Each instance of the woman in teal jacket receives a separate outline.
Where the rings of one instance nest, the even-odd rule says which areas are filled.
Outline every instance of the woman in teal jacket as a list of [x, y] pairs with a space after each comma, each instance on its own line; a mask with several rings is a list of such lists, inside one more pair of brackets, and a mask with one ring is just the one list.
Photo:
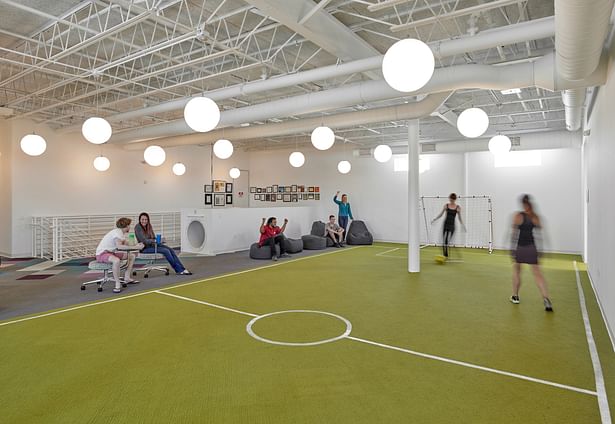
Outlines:
[[343, 235], [344, 239], [347, 233], [348, 219], [349, 218], [354, 220], [352, 213], [350, 204], [348, 202], [348, 197], [345, 193], [341, 197], [341, 201], [337, 199], [341, 191], [337, 191], [333, 199], [333, 201], [337, 204], [339, 208], [338, 215], [338, 222], [340, 226], [344, 229]]

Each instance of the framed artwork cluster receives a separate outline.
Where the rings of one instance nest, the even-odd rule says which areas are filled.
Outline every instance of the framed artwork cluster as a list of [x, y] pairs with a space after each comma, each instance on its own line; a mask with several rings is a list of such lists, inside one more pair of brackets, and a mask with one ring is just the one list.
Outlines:
[[250, 192], [254, 200], [266, 202], [295, 202], [313, 200], [320, 200], [320, 186], [290, 185], [280, 185], [276, 184], [271, 186], [261, 187], [250, 187]]
[[204, 184], [204, 205], [212, 205], [216, 207], [222, 207], [233, 204], [233, 184], [222, 180], [213, 180], [211, 184]]

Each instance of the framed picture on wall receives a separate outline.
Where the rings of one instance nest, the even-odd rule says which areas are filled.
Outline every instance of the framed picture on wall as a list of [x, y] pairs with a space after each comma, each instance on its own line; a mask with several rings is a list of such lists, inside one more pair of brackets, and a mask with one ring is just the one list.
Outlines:
[[204, 192], [207, 193], [212, 193], [213, 191], [213, 186], [211, 185], [204, 185]]
[[266, 192], [268, 193], [272, 193], [272, 186], [268, 186], [267, 188], [266, 186]]
[[276, 202], [277, 196], [276, 194], [271, 194], [271, 202]]
[[284, 193], [286, 194], [283, 195], [283, 201], [286, 202], [290, 202], [291, 200], [291, 196], [292, 195]]
[[228, 193], [226, 194], [226, 198], [225, 200], [227, 205], [232, 205], [233, 203], [233, 195]]
[[320, 194], [318, 193], [316, 194], [315, 195], [315, 200], [320, 200]]
[[265, 195], [265, 201], [271, 201], [271, 193], [270, 195], [269, 193]]
[[314, 195], [313, 193], [309, 193], [308, 196], [308, 200], [312, 200], [314, 199]]
[[292, 185], [291, 188], [291, 192], [297, 192], [297, 185]]
[[302, 193], [305, 191], [305, 187], [304, 185], [300, 185], [299, 187], [298, 185], [298, 191]]
[[279, 185], [273, 185], [272, 188], [272, 192], [277, 193], [279, 189], [278, 186]]
[[225, 192], [228, 193], [232, 193], [233, 191], [233, 183], [226, 183], [225, 188]]
[[284, 186], [279, 186], [278, 188], [278, 192], [281, 193], [285, 192], [284, 191]]
[[318, 193], [320, 192], [320, 187], [318, 186], [317, 185], [314, 189], [315, 192]]
[[294, 202], [298, 202], [298, 194], [291, 194], [291, 201]]
[[314, 192], [314, 188], [313, 186], [309, 186], [308, 188], [308, 192], [312, 193]]
[[256, 193], [256, 187], [250, 187], [250, 193]]
[[277, 199], [278, 201], [282, 201], [283, 195], [281, 194], [277, 194]]
[[307, 193], [303, 193], [302, 195], [302, 199], [304, 200], [308, 200], [308, 195]]
[[214, 193], [214, 206], [225, 206], [225, 194], [223, 193]]
[[220, 180], [214, 180], [213, 183], [213, 192], [216, 193], [225, 193], [226, 185], [226, 181]]
[[260, 187], [258, 187], [257, 189], [256, 187], [256, 192], [259, 193], [263, 192], [262, 191]]
[[285, 193], [291, 192], [291, 186], [285, 186]]
[[254, 200], [260, 200], [260, 194], [254, 194]]
[[204, 202], [205, 205], [211, 205], [212, 203], [212, 194], [210, 193], [205, 193]]

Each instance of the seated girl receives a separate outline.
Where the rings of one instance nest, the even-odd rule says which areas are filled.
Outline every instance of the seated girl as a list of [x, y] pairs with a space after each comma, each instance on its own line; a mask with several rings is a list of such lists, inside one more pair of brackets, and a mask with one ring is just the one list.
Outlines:
[[177, 274], [186, 275], [192, 275], [192, 273], [185, 268], [173, 249], [162, 243], [157, 243], [155, 234], [150, 222], [150, 216], [144, 212], [139, 215], [139, 222], [135, 227], [135, 235], [138, 241], [146, 246], [141, 251], [141, 253], [159, 253], [165, 256], [166, 259], [173, 268]]

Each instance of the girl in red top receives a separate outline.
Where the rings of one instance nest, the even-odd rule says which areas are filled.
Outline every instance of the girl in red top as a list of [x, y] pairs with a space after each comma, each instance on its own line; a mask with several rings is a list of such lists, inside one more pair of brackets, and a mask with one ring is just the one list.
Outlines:
[[280, 247], [280, 257], [290, 257], [285, 251], [283, 241], [284, 237], [282, 233], [284, 232], [289, 219], [284, 218], [284, 223], [281, 228], [277, 226], [277, 220], [275, 217], [271, 217], [266, 221], [263, 217], [260, 229], [260, 234], [259, 246], [269, 245], [271, 250], [272, 260], [277, 261], [278, 257], [276, 253], [275, 244], [278, 243]]

